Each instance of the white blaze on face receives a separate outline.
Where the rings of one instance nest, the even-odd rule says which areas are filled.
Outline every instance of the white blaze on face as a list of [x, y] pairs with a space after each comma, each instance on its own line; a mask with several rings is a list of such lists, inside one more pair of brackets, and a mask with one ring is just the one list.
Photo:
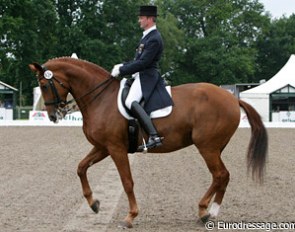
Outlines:
[[215, 202], [213, 202], [209, 211], [209, 214], [213, 217], [217, 217], [220, 209], [220, 205]]

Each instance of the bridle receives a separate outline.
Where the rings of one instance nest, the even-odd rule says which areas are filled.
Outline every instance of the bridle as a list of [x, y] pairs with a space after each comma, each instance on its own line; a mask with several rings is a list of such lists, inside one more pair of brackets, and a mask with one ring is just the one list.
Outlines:
[[53, 75], [52, 71], [48, 70], [45, 66], [41, 66], [43, 70], [44, 71], [43, 76], [39, 77], [41, 76], [38, 77], [38, 81], [42, 80], [44, 78], [48, 80], [48, 85], [45, 85], [46, 88], [49, 84], [49, 86], [53, 94], [54, 98], [54, 100], [45, 102], [44, 104], [47, 106], [53, 105], [56, 106], [64, 105], [70, 104], [66, 101], [62, 100], [59, 94], [55, 85], [55, 82], [57, 82], [60, 86], [69, 91], [71, 90], [68, 88], [60, 81]]
[[[94, 92], [96, 90], [104, 86], [104, 88], [97, 94], [87, 103], [82, 106], [82, 108], [85, 108], [88, 104], [96, 99], [109, 85], [115, 78], [112, 76], [101, 82], [96, 86], [92, 89], [78, 98], [74, 98], [68, 101], [66, 100], [62, 100], [62, 99], [59, 94], [56, 87], [55, 82], [61, 86], [63, 88], [71, 92], [71, 89], [65, 86], [61, 81], [56, 78], [51, 70], [48, 70], [46, 66], [42, 65], [43, 72], [43, 76], [38, 76], [38, 81], [44, 79], [48, 80], [48, 84], [44, 86], [49, 86], [51, 91], [54, 97], [54, 100], [50, 101], [46, 101], [44, 102], [45, 106], [49, 106], [54, 105], [57, 110], [58, 113], [62, 115], [62, 118], [74, 108], [69, 108], [68, 105], [69, 105], [75, 101], [81, 100], [83, 98]], [[81, 111], [81, 106], [80, 109]]]

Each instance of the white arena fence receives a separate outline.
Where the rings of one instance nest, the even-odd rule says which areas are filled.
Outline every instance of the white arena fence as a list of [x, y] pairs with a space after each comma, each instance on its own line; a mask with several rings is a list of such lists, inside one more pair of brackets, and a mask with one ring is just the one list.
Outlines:
[[[46, 111], [30, 111], [30, 116], [29, 120], [0, 120], [0, 126], [76, 126], [81, 127], [83, 123], [83, 120], [81, 112], [77, 111], [70, 114], [67, 114], [65, 118], [61, 120], [57, 123], [54, 123], [49, 120], [48, 115]], [[264, 125], [268, 128], [295, 128], [295, 122], [281, 122], [277, 121], [279, 122], [264, 122]], [[243, 111], [241, 113], [241, 119], [239, 127], [242, 128], [249, 128], [250, 126], [248, 122], [247, 117]]]

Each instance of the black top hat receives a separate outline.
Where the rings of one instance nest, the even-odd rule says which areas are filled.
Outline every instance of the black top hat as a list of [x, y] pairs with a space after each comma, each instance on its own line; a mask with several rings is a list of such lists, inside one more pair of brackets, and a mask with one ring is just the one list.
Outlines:
[[140, 6], [139, 16], [152, 16], [156, 17], [158, 16], [157, 11], [157, 6], [146, 5], [144, 6]]

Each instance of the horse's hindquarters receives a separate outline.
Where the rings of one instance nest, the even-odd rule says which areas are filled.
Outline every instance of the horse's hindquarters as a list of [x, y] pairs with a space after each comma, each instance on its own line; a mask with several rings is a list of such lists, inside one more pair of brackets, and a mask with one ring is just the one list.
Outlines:
[[170, 152], [194, 144], [199, 148], [209, 145], [221, 150], [228, 142], [239, 125], [240, 115], [240, 108], [237, 99], [232, 95], [226, 91], [216, 86], [209, 84], [201, 83], [199, 84], [186, 84], [172, 88], [172, 93], [174, 104], [172, 113], [169, 117], [154, 120], [155, 125], [158, 130], [160, 135], [164, 137], [163, 146], [158, 148], [150, 152]]

